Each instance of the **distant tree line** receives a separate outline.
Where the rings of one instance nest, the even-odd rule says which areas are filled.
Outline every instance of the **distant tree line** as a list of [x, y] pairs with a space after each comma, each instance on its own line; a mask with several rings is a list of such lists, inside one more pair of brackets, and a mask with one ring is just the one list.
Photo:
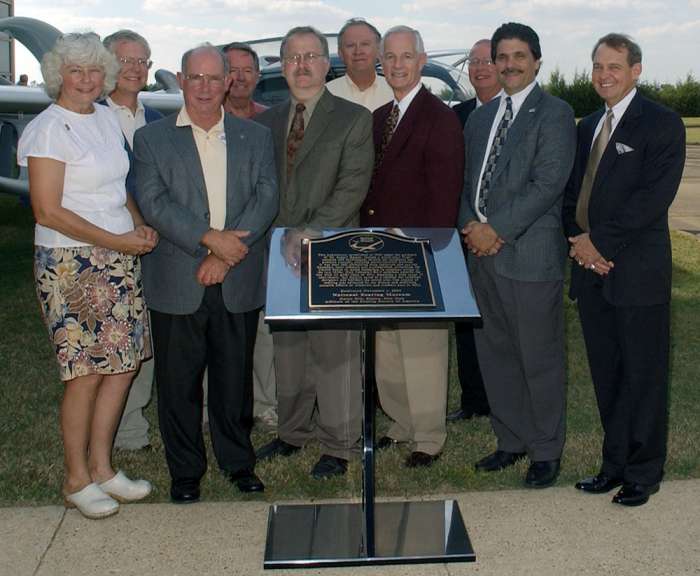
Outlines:
[[[683, 117], [700, 117], [700, 83], [689, 73], [684, 81], [678, 81], [674, 84], [663, 84], [647, 82], [639, 82], [638, 88], [642, 94], [674, 110]], [[568, 102], [574, 110], [576, 117], [584, 117], [602, 106], [602, 101], [595, 91], [590, 79], [590, 73], [586, 71], [575, 73], [572, 83], [567, 81], [558, 69], [552, 72], [548, 82], [543, 86], [546, 91]]]

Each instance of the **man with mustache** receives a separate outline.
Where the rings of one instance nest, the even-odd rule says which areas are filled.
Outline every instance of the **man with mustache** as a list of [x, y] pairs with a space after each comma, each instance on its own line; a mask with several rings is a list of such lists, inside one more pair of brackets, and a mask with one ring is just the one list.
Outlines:
[[569, 105], [543, 92], [535, 80], [541, 64], [541, 50], [536, 32], [524, 24], [508, 23], [496, 29], [491, 41], [491, 53], [503, 90], [502, 96], [475, 110], [468, 119], [464, 131], [466, 162], [459, 221], [469, 253], [469, 268], [484, 327], [476, 332], [476, 345], [491, 412], [491, 424], [497, 438], [497, 450], [476, 463], [476, 469], [489, 472], [504, 469], [527, 455], [531, 461], [525, 480], [526, 487], [541, 488], [552, 485], [558, 476], [565, 437], [565, 368], [563, 294], [564, 268], [567, 248], [562, 229], [561, 212], [564, 188], [573, 163], [576, 142], [574, 116]]
[[[359, 225], [359, 209], [367, 193], [374, 157], [372, 143], [372, 115], [363, 107], [332, 95], [324, 86], [329, 67], [328, 43], [324, 35], [308, 25], [291, 29], [283, 39], [280, 52], [284, 75], [290, 90], [290, 98], [260, 115], [255, 119], [271, 129], [276, 150], [277, 173], [280, 185], [280, 211], [274, 225], [284, 227], [320, 229]], [[291, 455], [315, 439], [321, 444], [321, 457], [311, 471], [313, 477], [319, 479], [345, 474], [349, 458], [360, 438], [361, 406], [360, 331], [312, 329], [273, 331], [278, 400], [278, 437], [257, 452], [258, 460]], [[288, 247], [292, 254], [299, 248], [301, 237], [297, 236], [296, 243]], [[299, 261], [290, 259], [290, 265], [297, 265]]]
[[338, 34], [338, 53], [346, 67], [346, 74], [327, 83], [327, 89], [333, 94], [365, 107], [372, 112], [393, 98], [393, 94], [385, 79], [376, 73], [376, 65], [378, 58], [381, 36], [378, 30], [368, 22], [361, 18], [352, 18], [345, 23]]

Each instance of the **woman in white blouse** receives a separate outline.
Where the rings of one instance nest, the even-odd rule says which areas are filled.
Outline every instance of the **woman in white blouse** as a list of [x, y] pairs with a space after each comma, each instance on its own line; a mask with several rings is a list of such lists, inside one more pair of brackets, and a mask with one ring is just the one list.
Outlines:
[[18, 163], [28, 166], [31, 204], [37, 222], [35, 232], [35, 276], [37, 293], [49, 334], [55, 349], [64, 388], [60, 420], [64, 449], [65, 474], [63, 491], [66, 507], [75, 507], [88, 518], [102, 518], [119, 512], [119, 502], [138, 500], [150, 494], [151, 484], [144, 480], [131, 481], [123, 472], [115, 472], [111, 463], [112, 443], [132, 378], [143, 359], [151, 355], [148, 321], [142, 294], [139, 255], [152, 251], [158, 240], [156, 231], [146, 226], [133, 200], [126, 194], [125, 181], [129, 166], [123, 138], [116, 119], [108, 108], [93, 103], [114, 88], [118, 67], [115, 57], [103, 47], [96, 33], [63, 35], [44, 57], [41, 66], [47, 93], [56, 101], [27, 125], [18, 145]]

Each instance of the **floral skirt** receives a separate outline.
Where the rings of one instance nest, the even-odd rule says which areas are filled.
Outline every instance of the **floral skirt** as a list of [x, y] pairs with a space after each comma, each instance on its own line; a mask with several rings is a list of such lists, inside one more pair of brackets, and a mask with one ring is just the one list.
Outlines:
[[140, 261], [135, 257], [104, 248], [88, 246], [84, 247], [54, 248], [35, 246], [34, 269], [37, 293], [43, 317], [56, 351], [62, 381], [91, 374], [117, 374], [136, 370], [141, 360], [151, 356], [150, 328], [142, 291]]

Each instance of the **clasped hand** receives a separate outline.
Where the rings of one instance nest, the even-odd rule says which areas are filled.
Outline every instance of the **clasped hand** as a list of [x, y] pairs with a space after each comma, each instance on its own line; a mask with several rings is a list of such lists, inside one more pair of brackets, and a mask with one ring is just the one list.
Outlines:
[[460, 232], [464, 235], [463, 241], [471, 252], [477, 257], [488, 256], [492, 256], [498, 253], [505, 243], [503, 239], [499, 237], [497, 232], [487, 223], [483, 223], [475, 221], [469, 221]]
[[590, 270], [601, 276], [607, 275], [614, 267], [614, 263], [605, 259], [596, 248], [592, 242], [589, 233], [583, 233], [568, 239], [571, 245], [569, 256], [575, 260], [580, 266]]
[[151, 252], [158, 242], [159, 238], [158, 234], [152, 227], [145, 225], [137, 225], [134, 229], [119, 236], [120, 245], [118, 250], [129, 255], [142, 255]]
[[248, 246], [240, 240], [250, 235], [250, 231], [238, 230], [225, 230], [221, 231], [212, 229], [205, 233], [201, 241], [202, 245], [208, 248], [212, 253], [229, 266], [235, 266], [245, 258], [248, 253]]

